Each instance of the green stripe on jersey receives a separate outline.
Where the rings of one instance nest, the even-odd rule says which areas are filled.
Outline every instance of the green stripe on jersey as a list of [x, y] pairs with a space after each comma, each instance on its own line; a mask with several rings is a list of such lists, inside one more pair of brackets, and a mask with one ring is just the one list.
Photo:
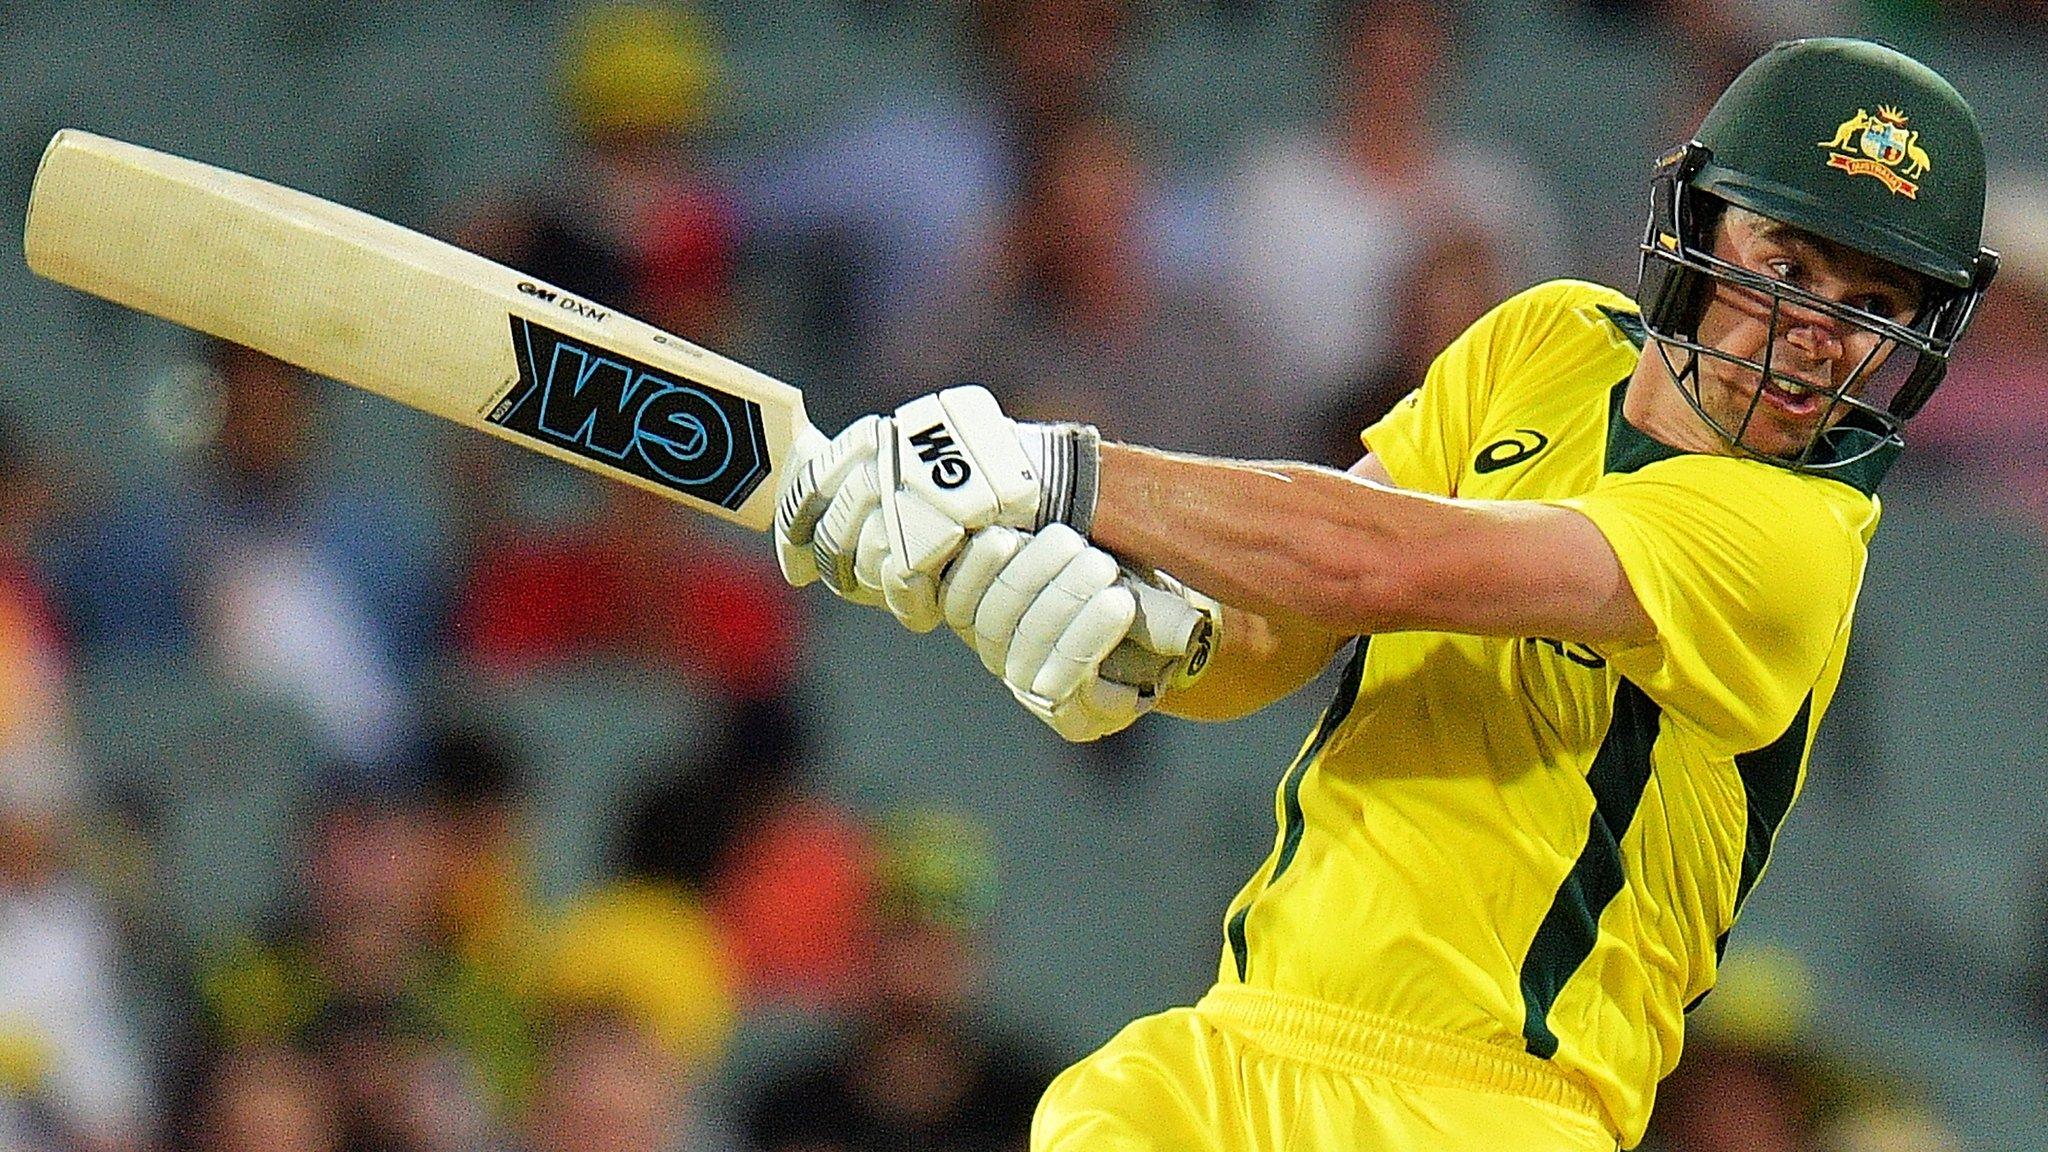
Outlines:
[[1528, 1052], [1547, 1059], [1557, 1052], [1558, 1042], [1546, 1019], [1565, 984], [1590, 955], [1597, 938], [1599, 917], [1626, 883], [1620, 844], [1631, 824], [1651, 774], [1651, 752], [1659, 730], [1661, 709], [1635, 685], [1624, 679], [1617, 684], [1608, 731], [1585, 777], [1595, 801], [1583, 850], [1557, 892], [1522, 964], [1520, 980], [1525, 1002], [1524, 1038]]
[[[1348, 716], [1355, 702], [1371, 637], [1363, 636], [1353, 640], [1353, 650], [1336, 691], [1310, 740], [1290, 765], [1282, 784], [1282, 839], [1273, 871], [1266, 883], [1269, 888], [1290, 866], [1305, 832], [1305, 821], [1299, 797], [1302, 780], [1335, 731]], [[1232, 952], [1238, 979], [1244, 982], [1248, 971], [1248, 943], [1246, 922], [1256, 897], [1231, 917], [1226, 927], [1226, 937]]]
[[[1809, 692], [1787, 730], [1765, 747], [1736, 755], [1734, 760], [1744, 787], [1747, 814], [1744, 851], [1734, 906], [1737, 916], [1767, 865], [1777, 831], [1795, 799], [1800, 768], [1811, 731], [1813, 694]], [[1716, 961], [1724, 956], [1731, 932], [1725, 930], [1715, 940]], [[1693, 1011], [1712, 991], [1709, 987], [1685, 1006], [1686, 1013]]]
[[1800, 769], [1810, 732], [1813, 695], [1809, 692], [1787, 730], [1767, 746], [1733, 757], [1743, 784], [1747, 806], [1746, 842], [1735, 902], [1737, 915], [1766, 865], [1777, 831], [1795, 799]]

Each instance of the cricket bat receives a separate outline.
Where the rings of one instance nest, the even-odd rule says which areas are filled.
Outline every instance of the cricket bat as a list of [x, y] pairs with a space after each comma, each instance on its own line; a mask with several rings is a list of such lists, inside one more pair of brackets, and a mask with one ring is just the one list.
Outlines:
[[823, 441], [808, 421], [799, 389], [592, 301], [582, 299], [470, 252], [374, 216], [240, 173], [73, 129], [56, 133], [42, 157], [30, 197], [24, 240], [27, 264], [40, 276], [236, 343], [760, 531], [772, 524], [777, 483], [800, 440]]

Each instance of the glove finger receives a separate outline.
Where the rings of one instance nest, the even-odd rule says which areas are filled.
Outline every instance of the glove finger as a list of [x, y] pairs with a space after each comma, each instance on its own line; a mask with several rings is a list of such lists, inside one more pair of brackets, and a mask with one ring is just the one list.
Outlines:
[[1002, 677], [1006, 667], [1008, 650], [1018, 624], [1041, 591], [1075, 558], [1088, 548], [1084, 540], [1069, 528], [1059, 532], [1050, 529], [1031, 538], [995, 579], [975, 615], [976, 650], [989, 673]]
[[888, 535], [888, 549], [905, 567], [937, 578], [954, 558], [968, 537], [971, 528], [930, 504], [916, 493], [899, 488], [886, 491], [882, 498], [883, 522]]
[[[1114, 559], [1098, 549], [1088, 548], [1075, 557], [1031, 603], [1015, 629], [1005, 665], [1005, 679], [1021, 685], [1031, 685], [1039, 669], [1050, 656], [1055, 646], [1095, 596], [1114, 586], [1118, 573]], [[1104, 645], [1104, 652], [1122, 635], [1121, 631]]]
[[883, 600], [892, 614], [910, 631], [922, 634], [930, 631], [943, 621], [943, 614], [939, 605], [937, 581], [930, 574], [906, 568], [892, 552], [883, 561], [880, 581]]
[[941, 583], [943, 605], [946, 622], [955, 631], [970, 635], [978, 608], [999, 575], [1025, 544], [1025, 537], [1011, 528], [991, 527], [973, 535], [961, 553], [947, 570]]
[[821, 578], [834, 593], [844, 597], [858, 584], [855, 572], [856, 550], [867, 519], [879, 507], [880, 499], [875, 468], [870, 460], [855, 468], [847, 477], [814, 528], [812, 542], [817, 569]]
[[875, 457], [884, 418], [869, 414], [857, 420], [805, 461], [792, 477], [777, 502], [776, 531], [796, 547], [811, 543], [815, 526], [835, 498], [852, 470]]
[[1088, 743], [1099, 739], [1116, 729], [1099, 717], [1072, 701], [1052, 708], [1043, 719], [1062, 739], [1070, 743]]
[[855, 552], [854, 577], [860, 595], [867, 598], [859, 602], [881, 604], [881, 569], [887, 555], [887, 537], [879, 507], [870, 512], [863, 522]]
[[1013, 686], [1008, 686], [1014, 699], [1034, 716], [1049, 726], [1057, 727], [1054, 721], [1051, 702], [1034, 696]]
[[1058, 704], [1030, 692], [1011, 687], [1011, 694], [1026, 710], [1053, 729], [1064, 740], [1075, 743], [1091, 742], [1126, 728], [1151, 708], [1151, 704], [1134, 689], [1124, 685], [1097, 683]]
[[786, 582], [793, 587], [804, 587], [820, 579], [814, 551], [809, 543], [797, 543], [788, 539], [779, 529], [772, 533], [777, 564]]
[[997, 581], [1010, 591], [1026, 598], [1026, 605], [1059, 576], [1074, 559], [1088, 551], [1090, 547], [1083, 536], [1062, 524], [1056, 524], [1027, 538], [1017, 554], [998, 576]]
[[1087, 688], [1074, 696], [1050, 708], [1044, 719], [1065, 741], [1076, 743], [1092, 742], [1130, 725], [1139, 715], [1134, 690], [1116, 684], [1111, 691], [1099, 694]]
[[1065, 700], [1089, 680], [1094, 679], [1106, 655], [1119, 644], [1129, 631], [1135, 611], [1130, 592], [1122, 587], [1111, 587], [1090, 598], [1055, 642], [1053, 649], [1038, 668], [1031, 683], [1032, 692], [1057, 700]]
[[1093, 741], [1128, 727], [1152, 708], [1152, 700], [1130, 686], [1097, 679], [1088, 683], [1065, 704], [1063, 710], [1078, 718], [1072, 725], [1086, 735], [1069, 738]]
[[[804, 587], [818, 579], [818, 572], [808, 536], [808, 527], [804, 528], [806, 535], [802, 540], [793, 539], [789, 534], [798, 515], [809, 518], [812, 506], [822, 507], [815, 464], [818, 456], [831, 449], [830, 441], [820, 444], [800, 436], [798, 443], [792, 447], [791, 462], [782, 480], [772, 535], [778, 566], [787, 582], [794, 587]], [[813, 437], [816, 429], [805, 429]]]

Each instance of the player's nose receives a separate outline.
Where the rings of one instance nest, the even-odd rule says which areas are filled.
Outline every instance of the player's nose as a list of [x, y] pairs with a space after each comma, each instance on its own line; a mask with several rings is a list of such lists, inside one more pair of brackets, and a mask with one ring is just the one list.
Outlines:
[[1786, 304], [1779, 320], [1779, 328], [1783, 341], [1815, 363], [1830, 364], [1840, 359], [1846, 351], [1846, 335], [1843, 321], [1822, 311], [1793, 304]]

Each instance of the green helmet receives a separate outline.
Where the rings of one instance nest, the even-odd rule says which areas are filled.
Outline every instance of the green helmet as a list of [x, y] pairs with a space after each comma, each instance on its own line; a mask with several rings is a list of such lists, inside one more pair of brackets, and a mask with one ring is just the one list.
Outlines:
[[[1828, 415], [1798, 457], [1762, 457], [1803, 470], [1828, 471], [1883, 453], [1886, 459], [1904, 444], [1899, 430], [1939, 383], [1951, 350], [1996, 268], [1996, 255], [1981, 246], [1986, 177], [1981, 134], [1970, 107], [1948, 82], [1928, 67], [1888, 46], [1858, 39], [1818, 38], [1779, 43], [1743, 71], [1714, 104], [1691, 142], [1662, 160], [1655, 179], [1638, 296], [1650, 334], [1667, 347], [1694, 354], [1685, 371], [1673, 370], [1683, 391], [1699, 410], [1697, 355], [1722, 355], [1695, 340], [1698, 317], [1716, 281], [1735, 283], [1784, 304], [1820, 311], [1875, 332], [1914, 356], [1896, 356], [1889, 389], [1868, 387], [1886, 357], [1877, 355], [1836, 387]], [[1794, 288], [1712, 257], [1709, 231], [1721, 208], [1732, 203], [1918, 274], [1927, 288], [1919, 312], [1904, 324], [1810, 297]], [[1754, 455], [1739, 429], [1726, 427], [1700, 411], [1736, 449]], [[1745, 366], [1769, 374], [1768, 359]]]

